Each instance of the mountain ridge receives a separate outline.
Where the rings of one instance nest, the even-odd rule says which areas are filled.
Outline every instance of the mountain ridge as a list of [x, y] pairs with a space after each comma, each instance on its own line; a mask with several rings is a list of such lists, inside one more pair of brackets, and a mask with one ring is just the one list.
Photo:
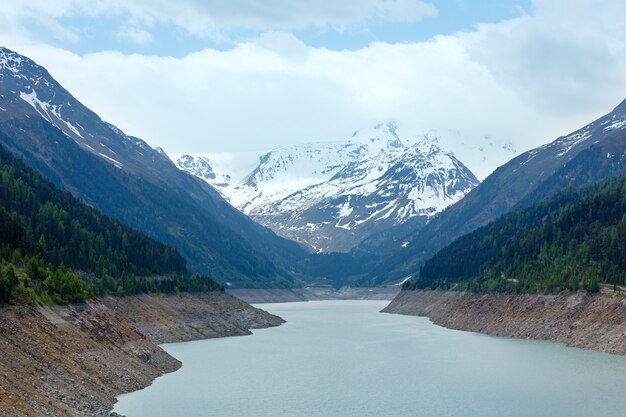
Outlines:
[[177, 248], [187, 259], [191, 270], [212, 275], [221, 281], [244, 286], [296, 286], [290, 267], [307, 254], [296, 244], [278, 237], [269, 230], [255, 223], [233, 208], [208, 184], [178, 170], [163, 152], [153, 149], [142, 140], [126, 135], [85, 107], [53, 79], [46, 70], [29, 59], [4, 48], [0, 48], [0, 139], [5, 146], [60, 187], [112, 217], [145, 233], [149, 236]]
[[425, 260], [454, 239], [478, 228], [519, 206], [524, 206], [549, 197], [562, 189], [612, 177], [626, 172], [626, 99], [606, 115], [567, 135], [562, 136], [551, 142], [522, 154], [497, 169], [458, 203], [445, 210], [422, 229], [399, 239], [386, 239], [382, 242], [376, 237], [364, 242], [351, 253], [359, 259], [366, 259], [377, 250], [384, 254], [376, 260], [370, 261], [371, 272], [359, 282], [376, 283], [398, 280], [414, 275]]
[[[348, 141], [311, 143], [277, 148], [261, 156], [258, 165], [237, 184], [219, 187], [219, 176], [214, 173], [209, 158], [185, 154], [173, 159], [177, 166], [213, 184], [239, 209], [280, 235], [302, 243], [315, 252], [348, 251], [369, 235], [398, 226], [407, 229], [425, 224], [430, 217], [456, 201], [479, 182], [470, 170], [450, 153], [444, 152], [432, 141], [422, 140], [407, 146], [397, 134], [397, 125], [392, 122], [356, 131]], [[204, 171], [197, 169], [202, 164]]]

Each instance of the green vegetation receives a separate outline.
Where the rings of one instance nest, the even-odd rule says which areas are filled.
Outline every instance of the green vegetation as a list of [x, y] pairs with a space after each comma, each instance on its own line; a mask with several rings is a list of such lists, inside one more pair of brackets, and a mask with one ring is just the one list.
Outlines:
[[426, 288], [436, 288], [474, 291], [479, 292], [543, 292], [552, 293], [582, 291], [597, 292], [601, 282], [618, 286], [626, 284], [626, 175], [610, 180], [575, 189], [568, 189], [547, 200], [509, 214], [473, 232], [458, 239], [431, 258], [421, 268], [419, 278], [406, 284], [405, 289]]
[[184, 258], [174, 249], [155, 241], [84, 205], [68, 193], [61, 192], [36, 172], [20, 161], [15, 160], [6, 150], [0, 147], [0, 305], [16, 297], [42, 303], [58, 303], [79, 302], [96, 295], [111, 294], [120, 296], [146, 292], [161, 292], [165, 293], [222, 290], [221, 285], [206, 277], [187, 273]]

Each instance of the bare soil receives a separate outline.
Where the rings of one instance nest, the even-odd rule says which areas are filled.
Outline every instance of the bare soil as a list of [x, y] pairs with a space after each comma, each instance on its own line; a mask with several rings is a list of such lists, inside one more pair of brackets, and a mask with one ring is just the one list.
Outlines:
[[326, 287], [312, 287], [288, 289], [242, 289], [228, 290], [227, 292], [247, 302], [256, 304], [267, 303], [299, 302], [304, 301], [335, 300], [391, 300], [397, 295], [400, 290], [400, 286], [393, 286], [369, 288], [361, 287], [344, 287], [337, 289]]
[[207, 293], [170, 296], [143, 296], [105, 299], [84, 304], [61, 307], [9, 306], [0, 309], [0, 416], [22, 417], [41, 416], [109, 416], [117, 395], [146, 387], [158, 376], [177, 370], [182, 364], [159, 347], [158, 343], [184, 341], [206, 338], [250, 334], [249, 329], [276, 326], [285, 322], [280, 318], [253, 307], [225, 293]]
[[465, 292], [425, 291], [402, 291], [396, 297], [382, 312], [428, 317], [435, 324], [453, 329], [477, 332], [499, 336], [556, 341], [571, 346], [622, 355], [626, 354], [626, 299], [623, 295], [609, 296], [598, 294], [577, 294], [566, 296], [558, 295], [480, 294]]

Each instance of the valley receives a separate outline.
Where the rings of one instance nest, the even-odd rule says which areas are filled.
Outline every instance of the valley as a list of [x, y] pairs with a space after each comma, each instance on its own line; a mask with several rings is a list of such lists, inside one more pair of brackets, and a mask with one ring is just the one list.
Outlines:
[[223, 4], [185, 0], [175, 3], [7, 2], [0, 16], [0, 417], [316, 416], [469, 417], [622, 417], [626, 403], [622, 393], [626, 364], [626, 53], [626, 32], [620, 19], [626, 12], [621, 2], [505, 1], [497, 4], [429, 1], [297, 2], [270, 5], [256, 0]]
[[567, 347], [556, 343], [496, 337], [452, 330], [437, 326], [422, 317], [378, 313], [387, 303], [383, 301], [348, 301], [335, 300], [264, 305], [269, 311], [287, 319], [286, 325], [259, 331], [247, 338], [217, 339], [163, 346], [166, 350], [187, 364], [179, 371], [158, 379], [147, 389], [120, 397], [114, 411], [130, 417], [166, 417], [183, 410], [188, 417], [260, 415], [283, 416], [300, 414], [313, 417], [356, 417], [367, 415], [466, 417], [530, 416], [551, 417], [621, 417], [626, 400], [621, 394], [626, 357]]

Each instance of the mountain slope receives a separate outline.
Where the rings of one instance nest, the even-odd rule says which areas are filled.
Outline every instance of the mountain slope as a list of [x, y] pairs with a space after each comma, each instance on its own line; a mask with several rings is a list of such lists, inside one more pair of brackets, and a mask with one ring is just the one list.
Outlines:
[[162, 151], [154, 150], [141, 140], [127, 135], [101, 119], [71, 96], [44, 69], [25, 57], [3, 48], [0, 52], [0, 142], [59, 186], [105, 213], [157, 239], [175, 247], [185, 256], [191, 269], [243, 286], [288, 286], [294, 284], [291, 275], [273, 262], [286, 266], [306, 254], [298, 245], [277, 237], [270, 231], [256, 224], [226, 203], [219, 194], [204, 182], [179, 171]]
[[83, 204], [70, 194], [57, 189], [37, 172], [14, 158], [0, 145], [0, 304], [10, 301], [16, 295], [21, 299], [26, 297], [35, 302], [80, 302], [91, 296], [104, 294], [133, 295], [140, 292], [215, 291], [223, 288], [210, 278], [189, 274], [185, 267], [185, 260], [175, 249], [164, 245], [110, 218]]
[[479, 182], [473, 174], [451, 154], [445, 153], [431, 141], [422, 141], [408, 147], [398, 136], [396, 124], [376, 125], [373, 129], [357, 131], [349, 141], [336, 143], [311, 143], [278, 148], [262, 156], [256, 168], [238, 184], [218, 184], [220, 176], [213, 171], [209, 160], [201, 156], [184, 155], [175, 159], [177, 166], [219, 187], [220, 191], [236, 206], [260, 223], [270, 228], [280, 235], [303, 243], [316, 252], [348, 251], [366, 237], [381, 232], [401, 234], [403, 230], [410, 230], [422, 226], [434, 215], [461, 198]]
[[518, 206], [524, 206], [546, 198], [568, 186], [579, 185], [626, 173], [626, 100], [610, 113], [573, 133], [559, 138], [553, 142], [520, 155], [495, 171], [458, 203], [448, 208], [422, 229], [400, 240], [388, 240], [382, 244], [374, 239], [365, 242], [352, 253], [364, 260], [376, 251], [385, 253], [364, 282], [381, 282], [398, 279], [415, 274], [426, 259], [456, 238], [486, 224]]
[[547, 200], [507, 214], [494, 222], [456, 240], [427, 261], [421, 269], [419, 277], [415, 283], [416, 287], [469, 288], [476, 291], [536, 292], [552, 292], [585, 290], [597, 291], [599, 281], [617, 285], [625, 285], [626, 254], [626, 175], [614, 179], [575, 189], [568, 189]]
[[260, 156], [257, 163], [244, 177], [233, 181], [229, 173], [223, 173], [213, 168], [214, 163], [208, 155], [194, 154], [170, 155], [179, 168], [201, 178], [217, 189], [236, 207], [248, 214], [257, 207], [270, 203], [279, 201], [283, 198], [312, 185], [318, 184], [329, 179], [347, 165], [369, 155], [383, 152], [387, 149], [399, 149], [404, 147], [396, 133], [396, 126], [392, 123], [378, 125], [369, 130], [361, 130], [354, 133], [350, 141], [309, 143], [280, 147]]
[[274, 203], [266, 204], [253, 209], [250, 213], [255, 220], [276, 230], [279, 234], [311, 245], [314, 249], [328, 251], [348, 251], [366, 237], [381, 232], [409, 225], [413, 228], [421, 227], [434, 215], [459, 199], [478, 184], [478, 180], [455, 158], [431, 144], [422, 143], [410, 147], [391, 150], [367, 156], [349, 164], [328, 180], [294, 193]]

